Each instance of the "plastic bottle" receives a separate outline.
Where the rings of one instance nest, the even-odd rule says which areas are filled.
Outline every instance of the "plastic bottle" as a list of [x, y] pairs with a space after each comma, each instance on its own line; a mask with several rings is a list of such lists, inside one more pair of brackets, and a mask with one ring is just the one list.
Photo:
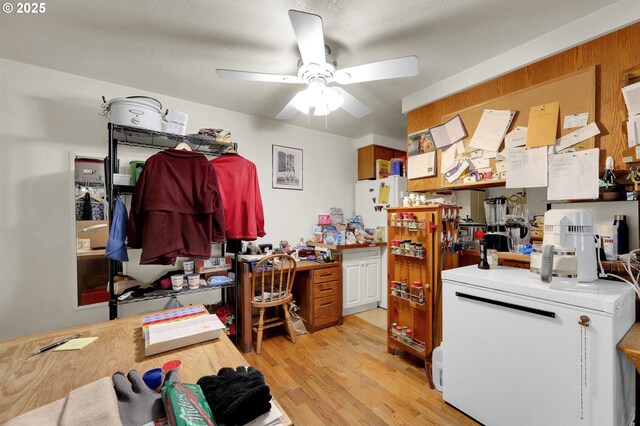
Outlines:
[[625, 254], [629, 252], [629, 230], [625, 215], [615, 215], [613, 224], [617, 226], [617, 254]]

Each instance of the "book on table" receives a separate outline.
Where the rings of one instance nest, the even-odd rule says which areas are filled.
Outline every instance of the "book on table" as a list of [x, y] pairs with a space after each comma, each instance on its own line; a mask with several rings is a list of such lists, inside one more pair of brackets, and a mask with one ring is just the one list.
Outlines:
[[208, 313], [205, 308], [187, 307], [164, 313], [143, 317], [143, 333], [145, 344], [145, 355], [148, 356], [202, 342], [219, 338], [221, 330], [225, 328], [223, 324], [216, 315]]

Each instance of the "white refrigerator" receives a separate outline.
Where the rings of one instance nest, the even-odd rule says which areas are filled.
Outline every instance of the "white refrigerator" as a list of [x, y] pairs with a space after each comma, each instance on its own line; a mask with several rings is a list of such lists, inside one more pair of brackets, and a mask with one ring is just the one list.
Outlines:
[[[398, 176], [389, 176], [391, 177], [375, 180], [364, 180], [356, 182], [355, 214], [362, 215], [365, 227], [372, 228], [379, 226], [385, 226], [385, 242], [386, 240], [387, 212], [383, 209], [386, 207], [398, 207], [402, 205], [402, 197], [407, 195], [406, 178]], [[387, 309], [387, 254], [386, 250], [383, 246], [381, 264], [381, 277], [380, 281], [381, 289], [380, 293], [381, 297], [378, 305], [383, 308]]]
[[632, 425], [635, 412], [635, 368], [615, 347], [635, 322], [635, 294], [630, 286], [620, 282], [599, 280], [595, 282], [597, 289], [583, 290], [559, 290], [542, 283], [529, 270], [501, 267], [484, 271], [474, 266], [442, 271], [443, 292], [442, 384], [444, 400], [478, 421], [488, 425]]

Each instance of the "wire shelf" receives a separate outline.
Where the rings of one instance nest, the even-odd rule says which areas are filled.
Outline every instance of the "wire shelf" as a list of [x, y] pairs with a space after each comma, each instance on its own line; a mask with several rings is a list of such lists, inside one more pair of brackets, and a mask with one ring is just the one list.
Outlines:
[[235, 282], [231, 281], [230, 283], [222, 285], [209, 286], [205, 287], [201, 287], [197, 289], [185, 289], [178, 291], [168, 290], [160, 294], [156, 294], [148, 296], [141, 297], [124, 300], [123, 301], [117, 300], [116, 304], [121, 305], [146, 301], [165, 298], [175, 296], [182, 296], [182, 295], [198, 293], [219, 289], [231, 288], [235, 287]]
[[113, 138], [117, 140], [119, 144], [131, 146], [155, 149], [159, 149], [174, 148], [178, 143], [183, 142], [188, 144], [192, 150], [207, 155], [217, 156], [231, 150], [237, 150], [236, 143], [217, 142], [203, 136], [191, 135], [180, 135], [150, 130], [120, 125], [112, 124], [113, 132]]

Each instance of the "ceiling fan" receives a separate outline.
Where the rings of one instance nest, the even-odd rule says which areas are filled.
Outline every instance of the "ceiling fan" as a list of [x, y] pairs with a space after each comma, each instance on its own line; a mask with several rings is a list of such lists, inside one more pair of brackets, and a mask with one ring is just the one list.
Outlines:
[[295, 84], [306, 84], [307, 88], [297, 93], [275, 118], [285, 120], [294, 117], [298, 111], [308, 114], [313, 110], [314, 116], [322, 116], [341, 107], [357, 118], [363, 117], [371, 112], [370, 108], [341, 87], [328, 84], [335, 83], [344, 85], [369, 81], [415, 76], [418, 72], [417, 56], [409, 56], [365, 64], [337, 70], [337, 60], [331, 56], [329, 47], [325, 45], [322, 22], [322, 18], [315, 14], [289, 9], [289, 16], [302, 58], [298, 62], [298, 75], [288, 75], [220, 69], [215, 69], [219, 78]]

